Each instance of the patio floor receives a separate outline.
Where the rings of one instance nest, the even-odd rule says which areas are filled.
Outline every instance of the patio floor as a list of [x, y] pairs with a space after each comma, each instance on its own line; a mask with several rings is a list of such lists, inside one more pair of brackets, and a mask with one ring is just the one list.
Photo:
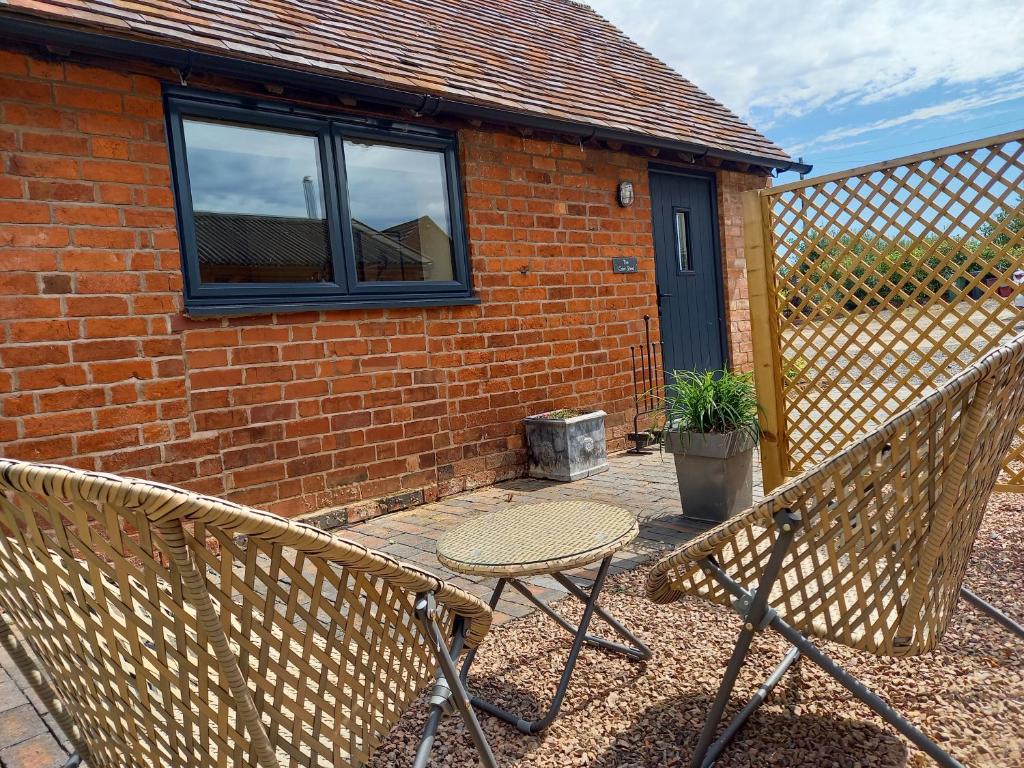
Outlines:
[[[591, 500], [615, 504], [635, 511], [641, 522], [640, 536], [613, 559], [610, 576], [629, 570], [661, 553], [673, 549], [700, 529], [683, 520], [671, 455], [655, 452], [644, 455], [621, 453], [610, 457], [608, 471], [570, 484], [523, 478], [494, 485], [359, 524], [343, 532], [345, 536], [432, 571], [486, 600], [490, 594], [494, 580], [462, 577], [442, 567], [435, 558], [436, 541], [448, 529], [475, 516], [520, 504], [566, 499]], [[0, 768], [58, 768], [66, 759], [68, 749], [59, 730], [0, 648]], [[510, 590], [506, 592], [495, 618], [500, 624], [537, 610], [524, 597]], [[565, 597], [566, 591], [551, 578], [543, 576], [528, 579], [542, 600], [551, 601]], [[763, 496], [759, 465], [755, 465], [755, 499]], [[579, 576], [588, 576], [587, 568], [579, 572]]]

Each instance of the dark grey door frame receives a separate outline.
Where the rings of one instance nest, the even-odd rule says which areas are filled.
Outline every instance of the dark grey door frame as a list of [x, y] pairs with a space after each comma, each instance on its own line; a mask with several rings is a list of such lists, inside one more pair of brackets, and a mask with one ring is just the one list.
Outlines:
[[[711, 229], [714, 254], [714, 276], [717, 286], [715, 293], [718, 311], [722, 364], [731, 368], [731, 360], [729, 351], [728, 326], [725, 315], [725, 283], [723, 257], [721, 242], [721, 223], [718, 210], [717, 177], [715, 173], [674, 166], [670, 164], [649, 163], [648, 168], [649, 187], [651, 191], [652, 239], [653, 241], [653, 218], [654, 214], [653, 193], [650, 177], [655, 174], [659, 174], [701, 179], [710, 182], [710, 213], [713, 224]], [[663, 339], [662, 303], [660, 297], [658, 301], [659, 317], [659, 336]], [[660, 285], [657, 266], [655, 270], [656, 288], [659, 298], [663, 292], [663, 286]], [[664, 376], [668, 375], [669, 368], [663, 359]], [[654, 259], [657, 263], [657, 253]]]

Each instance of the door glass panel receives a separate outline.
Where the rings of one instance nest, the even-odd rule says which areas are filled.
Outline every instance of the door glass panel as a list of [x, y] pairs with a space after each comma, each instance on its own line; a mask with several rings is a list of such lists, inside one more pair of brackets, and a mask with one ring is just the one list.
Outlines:
[[347, 139], [344, 143], [345, 163], [357, 279], [361, 282], [406, 281], [449, 281], [455, 278], [445, 154], [441, 151], [396, 146], [359, 139]]
[[676, 255], [677, 269], [680, 272], [688, 272], [693, 271], [690, 257], [688, 232], [689, 228], [689, 212], [684, 210], [677, 210], [675, 213]]
[[246, 126], [218, 121], [185, 119], [183, 123], [201, 282], [206, 283], [300, 283], [333, 281], [320, 159], [319, 139], [317, 135]]

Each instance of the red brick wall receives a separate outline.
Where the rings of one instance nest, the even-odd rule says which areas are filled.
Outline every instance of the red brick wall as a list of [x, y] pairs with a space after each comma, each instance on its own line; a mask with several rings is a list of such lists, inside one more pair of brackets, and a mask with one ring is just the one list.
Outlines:
[[753, 353], [751, 337], [748, 288], [744, 250], [744, 235], [742, 201], [742, 193], [748, 190], [764, 188], [768, 182], [767, 177], [732, 171], [718, 171], [717, 176], [718, 200], [725, 294], [726, 324], [729, 341], [731, 366], [741, 370], [751, 370], [753, 366]]
[[[644, 312], [656, 316], [646, 157], [464, 127], [459, 139], [474, 285], [483, 303], [470, 307], [337, 311], [195, 321], [182, 314], [181, 280], [159, 81], [152, 76], [0, 52], [0, 240], [5, 266], [0, 278], [0, 451], [6, 456], [67, 463], [172, 482], [291, 515], [344, 505], [350, 519], [514, 476], [524, 469], [521, 418], [556, 406], [598, 406], [607, 410], [610, 448], [623, 448], [632, 403], [628, 345], [639, 342]], [[737, 232], [737, 190], [762, 180], [732, 173], [719, 175], [734, 361], [747, 365], [749, 349], [741, 232]], [[620, 178], [635, 181], [638, 201], [628, 210], [616, 206], [613, 193]], [[612, 275], [611, 256], [638, 256], [638, 274]]]

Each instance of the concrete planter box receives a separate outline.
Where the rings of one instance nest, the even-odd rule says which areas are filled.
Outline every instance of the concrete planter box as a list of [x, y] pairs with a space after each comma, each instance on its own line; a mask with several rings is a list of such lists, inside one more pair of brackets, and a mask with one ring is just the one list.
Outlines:
[[567, 481], [577, 480], [604, 471], [608, 468], [605, 438], [605, 411], [598, 410], [578, 416], [567, 418], [550, 418], [545, 414], [524, 418], [529, 466], [530, 477]]
[[719, 523], [748, 508], [752, 503], [752, 474], [754, 441], [749, 434], [734, 432], [719, 434], [695, 433], [668, 429], [665, 433], [665, 450], [673, 454], [684, 517], [707, 522]]

